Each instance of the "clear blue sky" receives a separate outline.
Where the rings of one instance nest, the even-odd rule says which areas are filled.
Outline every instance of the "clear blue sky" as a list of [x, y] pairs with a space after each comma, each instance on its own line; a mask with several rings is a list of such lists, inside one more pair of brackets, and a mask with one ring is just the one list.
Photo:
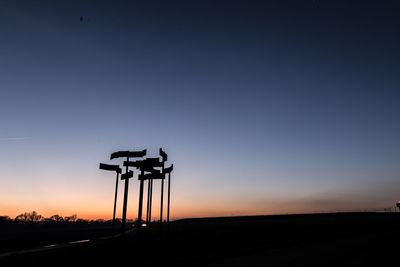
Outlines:
[[[15, 216], [22, 212], [34, 209], [45, 215], [77, 213], [81, 217], [111, 217], [114, 177], [98, 170], [98, 162], [110, 163], [109, 154], [117, 150], [133, 150], [147, 148], [154, 157], [162, 146], [174, 165], [172, 202], [176, 217], [284, 213], [375, 209], [393, 205], [400, 197], [400, 90], [400, 22], [398, 1], [265, 1], [113, 1], [13, 1], [1, 0], [0, 8], [0, 214]], [[129, 216], [135, 219], [138, 181], [131, 183]]]

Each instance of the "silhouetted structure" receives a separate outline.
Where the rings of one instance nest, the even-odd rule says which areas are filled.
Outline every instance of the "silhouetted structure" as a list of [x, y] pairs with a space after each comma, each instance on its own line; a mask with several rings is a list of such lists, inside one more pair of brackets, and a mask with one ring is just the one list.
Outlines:
[[[147, 153], [147, 149], [140, 151], [120, 151], [112, 153], [110, 157], [111, 160], [116, 158], [125, 157], [127, 158], [126, 161], [129, 161], [129, 158], [137, 158], [144, 157]], [[122, 225], [122, 229], [121, 230], [123, 235], [125, 233], [126, 225], [127, 204], [128, 197], [129, 179], [130, 178], [125, 179], [124, 197], [123, 208]], [[126, 171], [124, 172], [128, 173], [128, 166], [126, 166]]]
[[400, 202], [399, 200], [396, 204], [396, 205], [399, 210], [400, 213]]
[[173, 169], [173, 163], [169, 168], [165, 168], [164, 171], [164, 175], [167, 174], [168, 174], [168, 196], [167, 213], [167, 222], [169, 225], [170, 219], [170, 183], [171, 173]]
[[[138, 217], [138, 222], [137, 229], [140, 229], [142, 224], [142, 212], [143, 192], [143, 180], [138, 179], [140, 180], [139, 191], [139, 198]], [[143, 175], [146, 168], [146, 161], [144, 160], [140, 160], [132, 162], [127, 160], [128, 161], [124, 161], [123, 165], [127, 167], [134, 167], [138, 168], [141, 172], [141, 175]]]
[[153, 181], [152, 179], [148, 179], [148, 191], [147, 195], [148, 199], [147, 200], [147, 207], [146, 220], [147, 226], [149, 226], [151, 222], [151, 218], [152, 202], [152, 193]]
[[[121, 180], [125, 180], [122, 225], [122, 234], [125, 234], [126, 223], [127, 205], [129, 180], [134, 175], [133, 171], [128, 171], [129, 166], [137, 168], [140, 172], [137, 179], [140, 181], [139, 190], [138, 218], [137, 225], [137, 229], [139, 233], [143, 222], [142, 218], [143, 208], [143, 199], [144, 181], [148, 179], [147, 207], [146, 220], [149, 226], [150, 225], [151, 219], [152, 197], [153, 179], [159, 179], [162, 181], [161, 188], [160, 224], [162, 229], [163, 217], [163, 204], [164, 180], [167, 174], [169, 174], [168, 179], [168, 207], [167, 220], [169, 223], [170, 205], [170, 174], [173, 168], [173, 164], [168, 168], [163, 168], [168, 158], [166, 153], [160, 148], [161, 162], [159, 158], [146, 158], [142, 160], [132, 161], [128, 160], [131, 158], [138, 158], [146, 156], [148, 150], [136, 151], [119, 151], [111, 154], [110, 159], [113, 159], [123, 157], [127, 157], [123, 164], [126, 168], [125, 173], [121, 175]], [[118, 185], [118, 174], [122, 172], [118, 165], [109, 165], [101, 163], [100, 165], [100, 169], [111, 170], [117, 171], [117, 177], [116, 188]], [[114, 207], [113, 223], [115, 221], [117, 189], [116, 189]], [[155, 168], [162, 168], [160, 169]]]
[[161, 181], [161, 196], [160, 213], [160, 226], [162, 232], [163, 213], [163, 201], [164, 185], [164, 181], [165, 177], [164, 172], [165, 161], [167, 161], [167, 155], [160, 147], [159, 153], [162, 159], [162, 171], [163, 177]]
[[115, 193], [114, 206], [113, 213], [112, 230], [112, 234], [114, 237], [115, 224], [116, 206], [117, 199], [118, 183], [118, 177], [122, 170], [121, 169], [119, 166], [120, 165], [112, 165], [101, 163], [100, 162], [99, 168], [103, 170], [114, 171], [116, 172], [116, 180]]
[[[145, 182], [143, 181], [147, 179], [150, 187], [148, 198], [147, 215], [147, 223], [149, 223], [151, 219], [151, 215], [152, 195], [152, 183], [153, 177], [155, 177], [160, 174], [160, 171], [153, 168], [161, 167], [161, 163], [159, 159], [160, 158], [148, 158], [143, 161], [141, 168], [142, 171], [140, 176], [139, 174], [139, 178], [141, 185]], [[139, 225], [139, 229], [141, 225], [142, 215], [142, 199], [140, 199], [139, 202], [139, 211], [138, 218], [140, 222]], [[145, 174], [146, 171], [149, 174]], [[143, 193], [142, 196], [143, 198]]]

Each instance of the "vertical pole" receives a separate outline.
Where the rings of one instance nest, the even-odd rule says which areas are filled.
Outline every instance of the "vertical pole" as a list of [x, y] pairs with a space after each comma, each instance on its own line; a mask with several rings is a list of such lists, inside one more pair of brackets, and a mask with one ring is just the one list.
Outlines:
[[[164, 179], [161, 179], [162, 183], [161, 184], [161, 197], [160, 214], [160, 227], [162, 233], [163, 223], [163, 200], [164, 184]], [[164, 162], [163, 160], [162, 169], [162, 173], [164, 173]]]
[[[140, 182], [139, 203], [138, 212], [138, 225], [137, 229], [140, 234], [140, 230], [142, 222], [142, 213], [143, 195], [143, 189], [144, 185], [143, 184], [144, 180], [142, 179], [141, 178]], [[142, 177], [144, 175], [144, 171], [142, 169], [141, 173]]]
[[113, 213], [112, 230], [112, 235], [114, 238], [115, 228], [115, 224], [116, 208], [117, 198], [118, 184], [119, 174], [117, 171], [116, 178], [115, 194], [114, 205]]
[[[129, 179], [125, 179], [124, 197], [123, 208], [122, 224], [121, 233], [123, 235], [125, 234], [126, 224], [126, 219], [127, 207], [128, 193]], [[126, 172], [124, 173], [128, 173], [128, 166], [126, 166]], [[127, 161], [129, 161], [129, 157], [127, 157]]]
[[146, 221], [147, 227], [149, 223], [149, 217], [150, 201], [150, 192], [151, 188], [150, 179], [148, 181], [148, 185], [147, 200], [147, 206]]
[[170, 217], [170, 179], [171, 173], [169, 173], [168, 176], [168, 200], [167, 215], [167, 221], [169, 227]]
[[153, 179], [150, 179], [150, 202], [149, 217], [149, 226], [151, 222], [151, 218], [152, 204], [152, 191], [153, 183]]
[[163, 207], [164, 203], [163, 205], [164, 193], [164, 179], [161, 179], [161, 200], [160, 215], [160, 226], [162, 231], [162, 213]]

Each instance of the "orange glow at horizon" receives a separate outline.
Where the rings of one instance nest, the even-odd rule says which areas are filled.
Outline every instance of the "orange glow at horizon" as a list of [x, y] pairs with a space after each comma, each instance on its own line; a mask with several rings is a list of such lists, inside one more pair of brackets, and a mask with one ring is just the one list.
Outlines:
[[[208, 178], [212, 183], [207, 181], [198, 173], [189, 174], [177, 169], [172, 181], [171, 190], [171, 220], [185, 218], [231, 216], [264, 215], [364, 210], [368, 209], [385, 207], [386, 203], [379, 192], [374, 191], [375, 185], [367, 186], [354, 197], [354, 191], [343, 189], [339, 192], [334, 190], [321, 193], [311, 193], [300, 186], [292, 187], [267, 182], [248, 188], [248, 184], [232, 185], [221, 190], [223, 177], [215, 177], [210, 174]], [[77, 213], [78, 218], [87, 219], [111, 219], [113, 210], [115, 180], [113, 176], [94, 168], [70, 170], [65, 166], [55, 164], [54, 168], [50, 171], [45, 168], [41, 169], [29, 170], [27, 178], [10, 174], [0, 190], [0, 216], [9, 216], [13, 218], [22, 213], [35, 211], [47, 218], [56, 214], [66, 217]], [[131, 181], [129, 189], [128, 211], [127, 219], [137, 219], [138, 189], [138, 181]], [[153, 199], [152, 220], [159, 220], [160, 198], [160, 183], [154, 183]], [[123, 183], [119, 183], [117, 209], [117, 218], [122, 218]], [[145, 189], [143, 212], [143, 218], [145, 218], [147, 195]], [[166, 198], [164, 198], [164, 221], [166, 218]], [[387, 186], [388, 190], [397, 186], [393, 185]], [[98, 166], [94, 159], [91, 166]]]
[[[231, 208], [239, 204], [230, 206], [220, 205], [207, 206], [181, 203], [174, 203], [174, 206], [171, 206], [171, 220], [187, 218], [213, 217], [236, 216], [266, 215], [285, 214], [302, 213], [329, 212], [346, 211], [346, 209], [337, 209], [333, 207], [328, 207], [325, 209], [318, 209], [302, 206], [303, 205], [289, 207], [283, 203], [280, 205], [270, 205], [262, 207], [253, 207]], [[10, 208], [5, 208], [1, 207], [1, 212], [0, 216], [9, 216], [13, 218], [22, 213], [35, 211], [47, 218], [53, 215], [57, 214], [64, 217], [76, 214], [78, 218], [91, 220], [102, 219], [108, 220], [112, 218], [112, 208], [110, 204], [93, 207], [89, 205], [71, 206], [67, 206], [56, 208], [49, 208], [34, 206], [29, 206]], [[137, 203], [131, 203], [128, 207], [128, 214], [127, 219], [137, 220]], [[159, 220], [159, 206], [153, 205], [152, 220]], [[117, 211], [117, 218], [121, 218], [122, 205], [120, 205]], [[143, 219], [145, 216], [146, 205], [143, 208]], [[166, 220], [166, 207], [164, 207], [164, 220]], [[352, 212], [352, 209], [347, 210]]]

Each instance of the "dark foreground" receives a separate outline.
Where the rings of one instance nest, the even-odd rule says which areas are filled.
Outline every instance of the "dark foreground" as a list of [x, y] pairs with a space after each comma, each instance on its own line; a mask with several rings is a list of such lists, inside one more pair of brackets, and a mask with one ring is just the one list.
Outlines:
[[90, 242], [57, 249], [9, 256], [0, 258], [0, 266], [15, 266], [20, 265], [43, 266], [202, 266], [366, 266], [400, 266], [398, 243], [400, 239], [400, 213], [338, 213], [328, 214], [267, 216], [191, 219], [182, 220], [172, 223], [168, 233], [165, 228], [161, 239], [158, 225], [154, 225], [150, 232], [142, 232], [140, 239], [136, 234], [130, 233], [125, 238], [107, 239], [94, 239]]

